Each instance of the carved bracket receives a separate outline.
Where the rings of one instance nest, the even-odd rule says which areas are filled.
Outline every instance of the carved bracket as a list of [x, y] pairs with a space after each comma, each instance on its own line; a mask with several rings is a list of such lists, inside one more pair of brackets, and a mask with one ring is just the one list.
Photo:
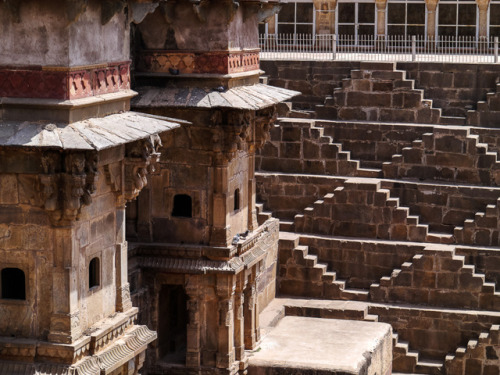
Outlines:
[[232, 111], [227, 113], [224, 119], [221, 111], [214, 111], [212, 118], [213, 132], [212, 140], [213, 150], [221, 153], [226, 160], [230, 160], [236, 155], [237, 151], [243, 151], [247, 150], [252, 138], [255, 120], [255, 113], [252, 111]]
[[253, 148], [259, 149], [263, 147], [265, 143], [269, 140], [270, 136], [270, 130], [276, 121], [277, 119], [277, 106], [272, 106], [259, 111], [256, 113], [255, 126], [255, 136], [253, 142]]
[[52, 218], [56, 221], [71, 221], [77, 219], [83, 206], [92, 204], [92, 196], [96, 190], [96, 184], [98, 175], [97, 166], [97, 153], [70, 153], [63, 155], [62, 163], [58, 154], [45, 154], [42, 158], [42, 166], [45, 172], [39, 176], [39, 196], [37, 200], [38, 204], [46, 210], [53, 213]]
[[159, 160], [160, 155], [159, 150], [162, 145], [160, 137], [157, 135], [152, 135], [149, 138], [135, 142], [126, 146], [126, 154], [124, 162], [125, 168], [125, 176], [124, 195], [125, 199], [129, 201], [135, 199], [143, 188], [147, 185], [147, 173], [154, 173], [156, 164]]
[[260, 8], [258, 12], [258, 22], [264, 22], [266, 23], [275, 15], [281, 10], [281, 5], [266, 3], [262, 3]]
[[142, 22], [147, 15], [155, 11], [159, 4], [160, 3], [155, 2], [151, 3], [135, 3], [135, 2], [130, 5], [131, 13], [131, 21], [136, 24], [138, 24]]
[[104, 25], [108, 23], [114, 16], [116, 13], [121, 12], [126, 5], [126, 0], [103, 0], [101, 3], [101, 24]]

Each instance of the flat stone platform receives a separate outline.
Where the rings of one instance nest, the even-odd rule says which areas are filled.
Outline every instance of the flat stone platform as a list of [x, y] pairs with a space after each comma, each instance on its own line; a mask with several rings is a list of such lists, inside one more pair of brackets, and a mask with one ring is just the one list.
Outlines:
[[249, 361], [248, 375], [312, 374], [317, 375], [331, 374], [338, 375], [356, 374], [361, 375], [391, 375], [392, 361], [392, 329], [389, 324], [372, 322], [285, 316], [262, 340], [259, 348], [250, 354]]

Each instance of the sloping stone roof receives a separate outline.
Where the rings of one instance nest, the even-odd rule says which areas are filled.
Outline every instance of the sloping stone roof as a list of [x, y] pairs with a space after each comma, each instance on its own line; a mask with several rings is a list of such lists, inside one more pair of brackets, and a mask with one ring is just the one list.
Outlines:
[[246, 86], [240, 86], [225, 90], [193, 88], [153, 87], [143, 87], [138, 89], [139, 96], [133, 99], [133, 108], [172, 107], [215, 108], [227, 108], [247, 110], [259, 110], [289, 99], [300, 94], [299, 92], [262, 84], [257, 84]]
[[98, 118], [93, 118], [65, 125], [42, 122], [0, 122], [0, 146], [42, 147], [69, 150], [101, 150], [145, 138], [151, 135], [171, 130], [180, 126], [183, 121], [134, 112], [125, 112]]

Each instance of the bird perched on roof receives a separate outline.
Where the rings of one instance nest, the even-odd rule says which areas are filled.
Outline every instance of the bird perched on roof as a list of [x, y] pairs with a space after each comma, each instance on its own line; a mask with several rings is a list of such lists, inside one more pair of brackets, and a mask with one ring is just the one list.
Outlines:
[[170, 74], [173, 75], [179, 75], [179, 69], [175, 69], [170, 67], [169, 70]]

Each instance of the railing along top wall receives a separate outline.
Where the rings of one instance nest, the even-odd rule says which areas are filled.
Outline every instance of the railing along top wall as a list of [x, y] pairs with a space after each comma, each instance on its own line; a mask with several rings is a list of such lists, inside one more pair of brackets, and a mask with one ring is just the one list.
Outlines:
[[389, 36], [379, 37], [371, 35], [346, 35], [324, 34], [268, 34], [259, 36], [262, 60], [304, 60], [327, 61], [335, 60], [348, 61], [356, 60], [383, 61], [449, 62], [462, 63], [498, 63], [498, 53], [499, 48], [498, 37], [491, 38], [461, 37], [450, 37], [442, 36], [434, 38], [429, 38], [425, 36]]

